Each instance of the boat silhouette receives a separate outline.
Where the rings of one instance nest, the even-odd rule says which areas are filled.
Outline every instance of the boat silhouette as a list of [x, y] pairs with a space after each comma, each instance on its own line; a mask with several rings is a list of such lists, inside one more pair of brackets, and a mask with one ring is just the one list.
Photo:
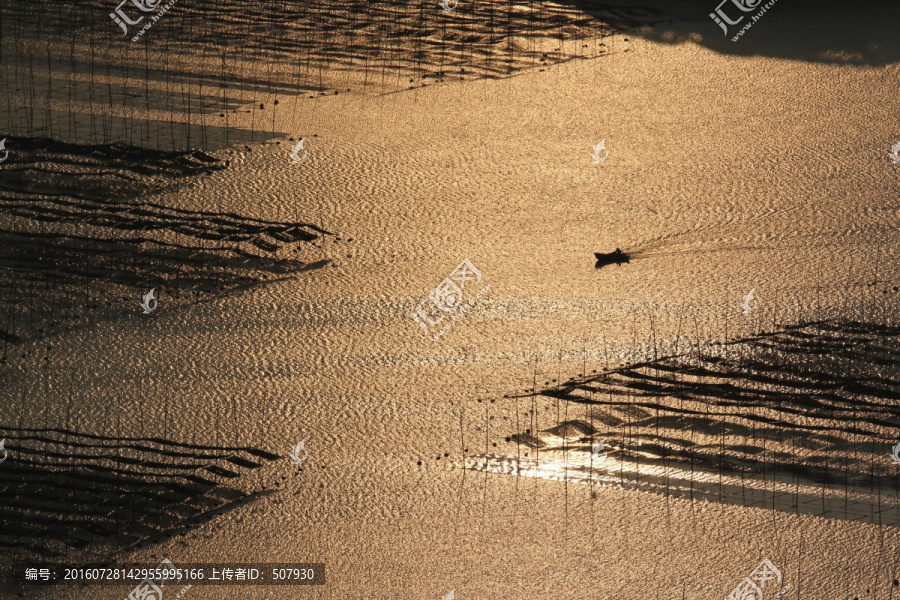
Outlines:
[[604, 266], [611, 264], [622, 264], [630, 262], [630, 256], [617, 247], [615, 251], [608, 253], [594, 253], [597, 261], [595, 268], [601, 268]]

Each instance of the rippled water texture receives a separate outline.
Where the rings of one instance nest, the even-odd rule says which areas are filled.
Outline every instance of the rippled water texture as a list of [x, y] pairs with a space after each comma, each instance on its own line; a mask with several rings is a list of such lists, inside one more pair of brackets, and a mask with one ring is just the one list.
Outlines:
[[[891, 455], [898, 432], [898, 168], [887, 155], [897, 141], [897, 6], [777, 3], [735, 43], [709, 17], [715, 3], [463, 2], [448, 15], [434, 2], [214, 2], [180, 0], [134, 43], [108, 16], [115, 4], [15, 2], [0, 5], [0, 129], [8, 156], [0, 165], [0, 434], [7, 457], [0, 465], [0, 563], [39, 557], [75, 561], [326, 563], [328, 584], [299, 589], [193, 586], [184, 599], [343, 598], [522, 598], [724, 598], [766, 558], [781, 571], [782, 600], [893, 597], [900, 576], [900, 475]], [[134, 586], [54, 587], [26, 592], [45, 600], [122, 599]], [[297, 165], [289, 154], [301, 138], [307, 158]], [[308, 458], [298, 466], [289, 455], [302, 441]], [[629, 258], [596, 265], [618, 247]], [[591, 158], [603, 139], [604, 161]], [[2, 598], [27, 591], [6, 586]]]

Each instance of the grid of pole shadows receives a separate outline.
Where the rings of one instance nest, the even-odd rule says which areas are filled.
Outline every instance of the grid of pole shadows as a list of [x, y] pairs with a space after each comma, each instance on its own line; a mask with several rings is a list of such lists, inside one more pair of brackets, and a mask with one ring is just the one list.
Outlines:
[[[653, 492], [667, 495], [900, 526], [900, 468], [891, 457], [892, 446], [900, 442], [900, 382], [894, 374], [900, 361], [900, 328], [881, 324], [835, 320], [802, 324], [708, 348], [692, 347], [686, 352], [580, 378], [512, 398], [531, 400], [533, 410], [540, 402], [556, 402], [557, 414], [565, 415], [551, 427], [541, 429], [536, 410], [531, 411], [526, 431], [513, 432], [506, 438], [508, 454], [485, 453], [467, 460], [471, 469], [523, 474]], [[603, 441], [602, 453], [592, 452], [592, 445]]]
[[0, 437], [5, 437], [8, 455], [0, 472], [0, 493], [5, 500], [0, 507], [0, 546], [6, 554], [29, 560], [77, 556], [86, 559], [104, 559], [112, 553], [139, 548], [183, 533], [223, 512], [269, 493], [265, 490], [250, 490], [242, 480], [247, 473], [263, 468], [279, 457], [258, 448], [213, 446], [179, 443], [158, 437], [136, 438], [91, 435], [60, 428], [44, 429], [0, 427]]
[[[47, 137], [100, 144], [123, 142], [144, 147], [211, 150], [289, 136], [277, 128], [276, 117], [288, 110], [291, 119], [309, 104], [284, 103], [285, 99], [308, 99], [340, 93], [386, 93], [452, 80], [509, 76], [524, 69], [627, 50], [613, 47], [607, 35], [667, 18], [660, 12], [646, 7], [646, 2], [556, 2], [536, 0], [520, 3], [462, 0], [447, 14], [436, 0], [308, 1], [265, 0], [258, 2], [196, 0], [175, 2], [139, 39], [131, 41], [158, 13], [140, 11], [133, 2], [69, 2], [11, 0], [0, 5], [0, 85], [0, 130], [27, 137]], [[126, 32], [110, 17], [119, 7], [138, 22]]]
[[137, 310], [140, 297], [152, 288], [170, 307], [240, 290], [325, 265], [327, 261], [305, 262], [297, 258], [301, 244], [328, 238], [340, 239], [309, 223], [267, 221], [219, 211], [175, 209], [153, 201], [153, 195], [225, 168], [228, 164], [200, 152], [157, 151], [118, 145], [63, 144], [47, 139], [15, 138], [19, 154], [15, 163], [0, 171], [0, 307], [0, 337], [4, 345], [77, 325], [85, 311], [108, 308], [112, 316]]

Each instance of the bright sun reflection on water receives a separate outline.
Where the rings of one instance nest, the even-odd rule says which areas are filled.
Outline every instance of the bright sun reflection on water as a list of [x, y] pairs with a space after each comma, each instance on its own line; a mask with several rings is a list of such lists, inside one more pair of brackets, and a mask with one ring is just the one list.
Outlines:
[[656, 464], [624, 458], [616, 449], [597, 456], [588, 451], [545, 449], [534, 457], [518, 457], [486, 453], [467, 458], [464, 465], [467, 470], [530, 477], [547, 480], [583, 484], [600, 488], [649, 492], [679, 498], [696, 499], [727, 504], [756, 507], [877, 523], [900, 523], [900, 498], [872, 493], [868, 488], [824, 488], [811, 481], [801, 481], [784, 474], [756, 474], [743, 477], [705, 470], [685, 469], [683, 464]]

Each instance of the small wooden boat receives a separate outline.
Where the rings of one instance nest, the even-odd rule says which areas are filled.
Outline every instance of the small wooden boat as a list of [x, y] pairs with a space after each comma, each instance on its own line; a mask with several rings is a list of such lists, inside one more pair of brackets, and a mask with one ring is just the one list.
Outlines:
[[599, 268], [611, 264], [622, 264], [630, 262], [630, 256], [617, 247], [615, 251], [608, 253], [595, 253], [597, 261], [595, 268]]

